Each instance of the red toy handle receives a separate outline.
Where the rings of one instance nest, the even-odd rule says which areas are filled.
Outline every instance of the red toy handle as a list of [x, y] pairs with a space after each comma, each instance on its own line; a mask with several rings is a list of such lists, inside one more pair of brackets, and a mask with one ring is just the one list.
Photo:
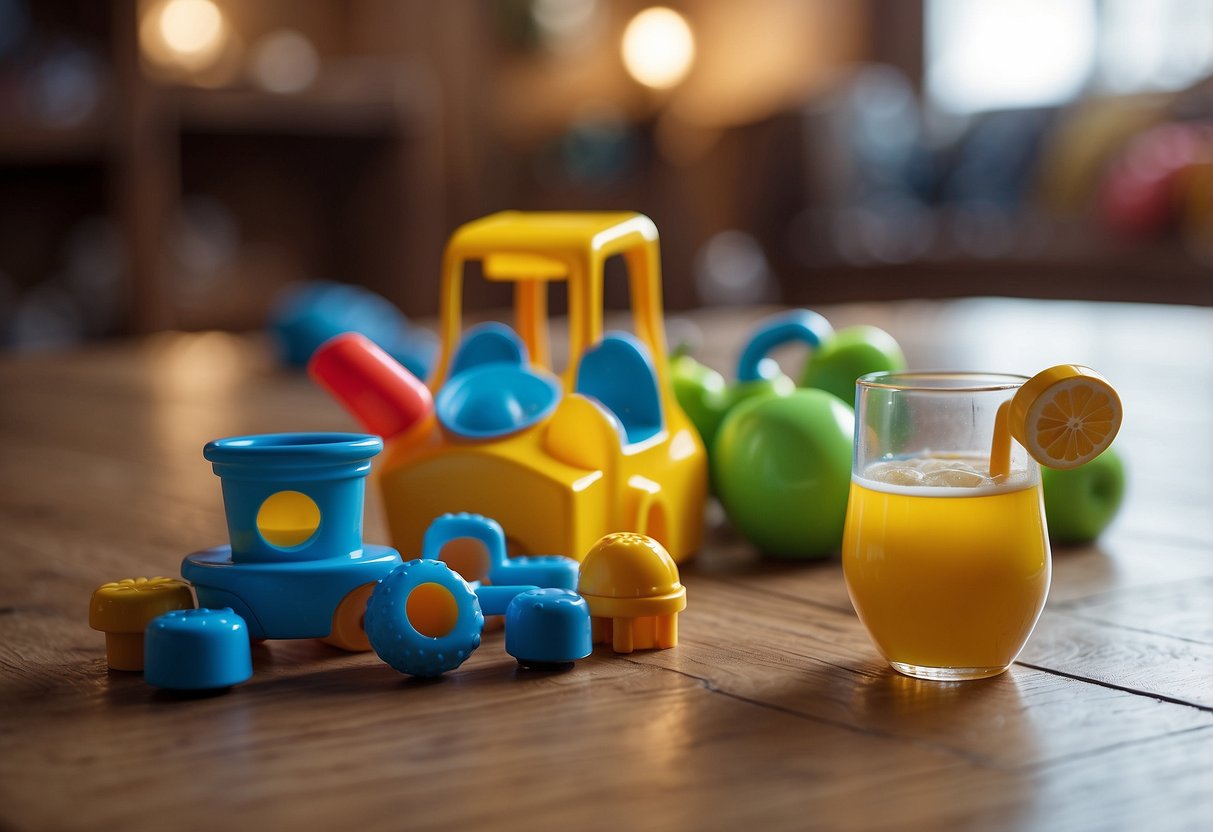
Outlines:
[[426, 385], [378, 346], [361, 334], [348, 331], [329, 340], [316, 350], [308, 363], [308, 372], [314, 380], [327, 390], [353, 414], [367, 430], [388, 440], [407, 431], [433, 412], [433, 399]]

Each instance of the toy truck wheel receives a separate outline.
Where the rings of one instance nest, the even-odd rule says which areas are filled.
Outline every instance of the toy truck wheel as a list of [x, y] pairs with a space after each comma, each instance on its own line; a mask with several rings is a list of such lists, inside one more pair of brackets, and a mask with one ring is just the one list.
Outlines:
[[375, 583], [371, 582], [357, 587], [349, 592], [341, 601], [334, 612], [332, 622], [332, 629], [329, 635], [320, 640], [325, 643], [349, 652], [366, 652], [372, 649], [365, 627], [365, 617], [368, 601], [375, 587]]
[[417, 559], [399, 566], [377, 584], [367, 604], [365, 620], [367, 636], [377, 655], [396, 670], [413, 676], [434, 677], [461, 665], [480, 644], [484, 617], [474, 592], [467, 582], [439, 560]]

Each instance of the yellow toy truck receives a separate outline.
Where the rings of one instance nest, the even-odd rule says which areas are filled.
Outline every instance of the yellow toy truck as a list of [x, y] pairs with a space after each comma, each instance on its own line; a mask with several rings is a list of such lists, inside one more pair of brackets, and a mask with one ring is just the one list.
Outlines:
[[[372, 430], [389, 442], [379, 476], [393, 543], [403, 553], [420, 553], [424, 531], [436, 517], [455, 511], [494, 517], [504, 527], [512, 553], [564, 554], [580, 560], [604, 534], [625, 531], [646, 534], [660, 541], [678, 563], [688, 558], [700, 547], [707, 479], [705, 448], [675, 398], [669, 378], [662, 312], [657, 228], [649, 218], [635, 213], [542, 213], [502, 212], [468, 223], [452, 234], [444, 254], [441, 301], [441, 356], [427, 388], [363, 337], [348, 333], [331, 340], [311, 359], [310, 372]], [[492, 322], [464, 330], [461, 305], [465, 264], [478, 260], [486, 279], [514, 284], [514, 328]], [[603, 332], [604, 263], [619, 254], [627, 265], [633, 332]], [[551, 366], [547, 313], [548, 283], [567, 281], [569, 363], [558, 375]]]

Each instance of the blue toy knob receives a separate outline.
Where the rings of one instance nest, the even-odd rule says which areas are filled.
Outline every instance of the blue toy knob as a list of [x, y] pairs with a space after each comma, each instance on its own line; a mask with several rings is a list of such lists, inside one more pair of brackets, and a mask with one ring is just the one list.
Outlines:
[[144, 679], [148, 684], [169, 690], [196, 691], [226, 688], [247, 680], [252, 674], [249, 633], [243, 618], [229, 609], [200, 608], [169, 612], [154, 619], [149, 623], [145, 635]]
[[588, 604], [576, 593], [566, 589], [546, 588], [524, 592], [516, 596], [506, 611], [506, 628], [505, 649], [526, 669], [570, 669], [576, 660], [584, 658], [592, 652], [591, 622]]

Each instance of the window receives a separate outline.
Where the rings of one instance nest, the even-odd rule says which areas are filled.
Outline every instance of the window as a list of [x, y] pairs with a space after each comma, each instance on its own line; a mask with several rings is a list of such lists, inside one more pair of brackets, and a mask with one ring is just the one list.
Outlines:
[[939, 111], [961, 114], [997, 109], [1058, 105], [1073, 99], [1082, 92], [1115, 93], [1181, 89], [1213, 71], [1213, 0], [933, 0], [926, 0], [926, 82], [928, 98]]

